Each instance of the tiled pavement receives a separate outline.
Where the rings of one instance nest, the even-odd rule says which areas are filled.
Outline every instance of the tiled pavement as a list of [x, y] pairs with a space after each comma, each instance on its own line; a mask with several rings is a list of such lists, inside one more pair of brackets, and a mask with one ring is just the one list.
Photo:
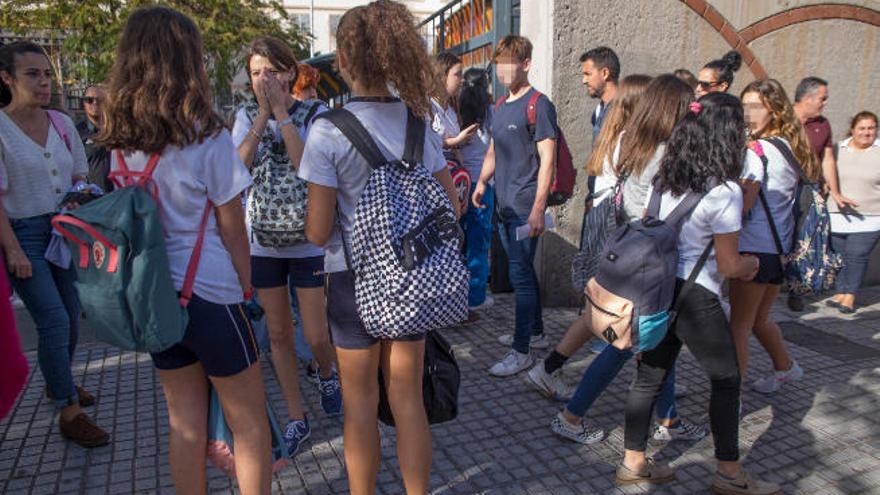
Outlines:
[[[613, 472], [622, 452], [622, 426], [626, 387], [633, 375], [633, 364], [628, 365], [587, 416], [609, 433], [603, 442], [587, 447], [560, 440], [549, 431], [549, 421], [561, 405], [543, 399], [526, 384], [524, 375], [502, 380], [488, 376], [486, 369], [505, 352], [495, 337], [512, 329], [512, 298], [503, 294], [476, 325], [444, 331], [455, 346], [463, 377], [458, 420], [434, 427], [433, 494], [575, 494], [640, 493], [677, 494], [706, 493], [713, 467], [711, 438], [695, 443], [674, 443], [650, 450], [678, 467], [678, 482], [655, 489], [632, 487], [620, 490], [613, 485]], [[786, 493], [821, 494], [880, 493], [880, 290], [870, 290], [863, 297], [869, 305], [854, 316], [843, 316], [815, 301], [800, 318], [777, 306], [778, 321], [784, 320], [792, 351], [807, 372], [804, 380], [786, 386], [780, 394], [769, 398], [746, 390], [744, 396], [741, 446], [746, 466], [758, 476], [783, 483]], [[76, 354], [75, 378], [98, 397], [98, 404], [90, 411], [100, 424], [112, 430], [112, 445], [88, 451], [61, 440], [50, 405], [42, 397], [44, 386], [40, 372], [33, 370], [28, 388], [10, 416], [0, 423], [0, 493], [16, 494], [83, 493], [173, 493], [167, 461], [167, 416], [158, 382], [148, 356], [121, 352], [99, 343], [83, 343]], [[295, 494], [347, 493], [342, 451], [341, 420], [325, 418], [320, 411], [316, 389], [303, 382], [313, 430], [311, 441], [292, 466], [275, 475], [273, 487], [276, 493]], [[691, 392], [678, 403], [684, 417], [707, 423], [708, 382], [689, 353], [683, 353], [677, 377]], [[394, 455], [394, 429], [383, 428], [382, 468], [379, 478], [380, 493], [402, 493], [402, 486]], [[547, 332], [555, 342], [576, 314], [573, 309], [546, 310]], [[765, 353], [753, 343], [753, 359], [748, 378], [749, 383], [771, 367]], [[211, 492], [230, 493], [235, 484], [211, 467], [208, 482]], [[582, 350], [565, 369], [566, 377], [574, 383], [592, 356]], [[282, 398], [268, 363], [263, 366], [275, 411], [284, 411]], [[27, 353], [35, 367], [36, 352]]]

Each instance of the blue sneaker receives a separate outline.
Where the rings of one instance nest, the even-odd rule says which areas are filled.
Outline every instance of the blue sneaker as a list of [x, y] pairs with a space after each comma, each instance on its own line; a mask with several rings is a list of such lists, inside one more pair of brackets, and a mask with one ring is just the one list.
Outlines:
[[302, 420], [293, 420], [289, 421], [285, 429], [284, 436], [284, 440], [287, 447], [288, 456], [292, 459], [297, 453], [302, 443], [310, 437], [310, 429], [306, 415]]
[[329, 415], [337, 415], [341, 413], [342, 409], [342, 401], [341, 388], [337, 373], [334, 371], [329, 378], [325, 379], [319, 376], [319, 381], [318, 386], [321, 396], [321, 405], [324, 412]]

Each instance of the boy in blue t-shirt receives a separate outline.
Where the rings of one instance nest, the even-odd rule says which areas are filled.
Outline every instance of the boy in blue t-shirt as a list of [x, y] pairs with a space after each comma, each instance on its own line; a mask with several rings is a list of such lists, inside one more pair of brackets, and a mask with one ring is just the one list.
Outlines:
[[[495, 196], [500, 219], [499, 230], [502, 243], [509, 260], [509, 276], [515, 293], [516, 319], [511, 351], [490, 369], [490, 374], [497, 376], [510, 376], [532, 366], [533, 359], [529, 351], [530, 347], [546, 346], [537, 276], [533, 264], [538, 238], [545, 230], [544, 216], [555, 166], [557, 130], [556, 109], [546, 96], [540, 95], [536, 102], [535, 126], [529, 126], [528, 106], [536, 90], [529, 85], [528, 74], [531, 64], [532, 45], [528, 39], [520, 36], [509, 35], [499, 43], [493, 57], [498, 79], [509, 91], [498, 105], [493, 117], [492, 137], [472, 199], [474, 207], [483, 208], [482, 198], [490, 179], [495, 178]], [[517, 241], [516, 229], [528, 224], [528, 237]], [[501, 341], [506, 344], [510, 337], [502, 335]]]

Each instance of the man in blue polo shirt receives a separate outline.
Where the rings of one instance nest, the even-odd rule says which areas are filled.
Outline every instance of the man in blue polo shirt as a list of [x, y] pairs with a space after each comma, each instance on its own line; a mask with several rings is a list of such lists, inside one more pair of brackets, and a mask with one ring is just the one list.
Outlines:
[[[482, 198], [490, 179], [494, 176], [496, 201], [500, 219], [500, 237], [509, 260], [509, 274], [515, 294], [515, 328], [510, 351], [488, 371], [495, 376], [510, 376], [530, 367], [534, 360], [529, 350], [542, 340], [546, 346], [538, 281], [533, 265], [538, 239], [545, 229], [544, 217], [555, 165], [556, 143], [558, 132], [555, 108], [546, 96], [538, 94], [529, 84], [528, 73], [531, 66], [532, 45], [527, 38], [512, 35], [506, 37], [498, 44], [493, 59], [499, 81], [507, 88], [508, 93], [495, 110], [492, 125], [492, 138], [472, 199], [474, 207], [483, 208]], [[528, 110], [531, 103], [535, 105], [535, 126], [529, 125]], [[517, 236], [516, 229], [525, 230], [525, 237]]]

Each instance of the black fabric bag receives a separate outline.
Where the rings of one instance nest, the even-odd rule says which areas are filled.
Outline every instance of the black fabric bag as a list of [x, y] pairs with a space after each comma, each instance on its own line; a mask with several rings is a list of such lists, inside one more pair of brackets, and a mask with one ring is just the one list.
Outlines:
[[[456, 418], [458, 411], [458, 393], [460, 382], [460, 371], [451, 346], [437, 330], [427, 332], [425, 339], [425, 355], [423, 385], [423, 392], [424, 404], [429, 424], [442, 423]], [[379, 376], [380, 393], [378, 417], [381, 422], [391, 427], [395, 425], [387, 395], [384, 378], [380, 367]]]

